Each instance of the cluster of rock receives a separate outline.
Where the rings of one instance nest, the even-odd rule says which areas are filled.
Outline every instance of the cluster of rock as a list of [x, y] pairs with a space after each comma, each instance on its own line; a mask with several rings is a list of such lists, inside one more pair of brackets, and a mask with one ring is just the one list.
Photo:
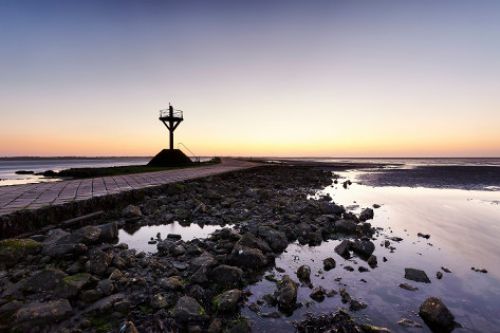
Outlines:
[[[317, 169], [298, 167], [266, 167], [176, 184], [163, 188], [137, 205], [106, 212], [107, 224], [87, 225], [75, 230], [52, 229], [48, 233], [25, 239], [0, 240], [0, 330], [29, 331], [36, 326], [40, 331], [85, 332], [120, 330], [126, 332], [186, 331], [191, 332], [249, 332], [251, 324], [238, 313], [247, 297], [244, 287], [257, 280], [292, 241], [316, 246], [326, 240], [347, 237], [334, 250], [345, 259], [355, 254], [373, 268], [377, 266], [374, 243], [370, 240], [375, 230], [367, 220], [373, 218], [373, 210], [369, 207], [356, 216], [335, 203], [328, 196], [309, 201], [309, 196], [332, 182], [331, 173]], [[137, 229], [144, 225], [168, 223], [175, 220], [186, 224], [237, 225], [234, 229], [224, 228], [201, 240], [184, 241], [178, 237], [156, 238], [158, 253], [148, 255], [117, 243], [118, 228]], [[297, 291], [299, 283], [286, 274], [276, 282], [276, 291], [266, 299], [281, 312], [292, 312], [297, 306]], [[295, 327], [302, 332], [311, 322], [319, 320], [332, 327], [355, 327], [344, 332], [366, 332], [370, 328], [356, 326], [342, 313], [330, 318], [310, 318]], [[365, 304], [354, 299], [344, 290], [340, 290], [342, 300], [354, 311], [364, 308]], [[311, 298], [318, 301], [336, 294], [319, 286], [312, 289]], [[296, 273], [300, 282], [307, 282], [312, 271], [305, 266]], [[325, 271], [337, 267], [334, 258], [326, 258], [323, 263]], [[385, 332], [372, 327], [370, 332]]]

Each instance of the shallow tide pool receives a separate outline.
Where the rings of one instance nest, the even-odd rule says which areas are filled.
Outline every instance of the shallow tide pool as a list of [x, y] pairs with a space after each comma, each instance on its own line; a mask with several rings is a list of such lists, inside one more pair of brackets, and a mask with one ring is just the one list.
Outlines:
[[[333, 240], [314, 247], [290, 244], [287, 249], [276, 261], [276, 266], [286, 270], [282, 274], [273, 268], [266, 273], [273, 273], [278, 279], [287, 273], [298, 282], [295, 272], [300, 265], [307, 264], [312, 268], [311, 278], [313, 286], [322, 286], [327, 290], [345, 288], [353, 297], [366, 303], [368, 308], [353, 313], [360, 321], [386, 327], [395, 332], [431, 332], [418, 315], [419, 306], [429, 296], [440, 297], [463, 327], [453, 332], [500, 332], [500, 245], [500, 191], [471, 191], [455, 189], [412, 188], [406, 187], [371, 187], [356, 183], [358, 171], [338, 173], [354, 182], [345, 190], [340, 183], [327, 188], [321, 193], [329, 193], [335, 202], [348, 207], [355, 212], [377, 203], [382, 206], [375, 210], [375, 218], [371, 222], [373, 226], [384, 228], [374, 241], [376, 248], [374, 253], [378, 258], [378, 267], [367, 272], [358, 272], [358, 266], [370, 267], [364, 261], [356, 257], [346, 260], [335, 253], [333, 248], [341, 241]], [[298, 302], [304, 304], [290, 316], [276, 319], [262, 318], [262, 313], [274, 312], [277, 308], [264, 306], [257, 314], [245, 307], [242, 312], [251, 319], [254, 331], [265, 332], [293, 331], [291, 320], [301, 320], [306, 312], [325, 313], [334, 311], [339, 307], [345, 307], [338, 294], [319, 303], [310, 298], [311, 289], [304, 285], [299, 288]], [[276, 288], [274, 283], [264, 279], [248, 288], [253, 293], [247, 304], [254, 302], [266, 294], [273, 293]], [[404, 279], [405, 267], [424, 269], [431, 281], [430, 285]], [[322, 260], [330, 256], [336, 260], [337, 268], [324, 273]], [[403, 318], [408, 318], [420, 324], [423, 328], [405, 328], [396, 323]], [[380, 244], [393, 235], [404, 239], [400, 242], [390, 242], [397, 249], [393, 252]], [[418, 291], [408, 291], [398, 287], [402, 282], [418, 287]], [[471, 267], [488, 269], [488, 274], [472, 271]], [[418, 237], [419, 232], [431, 235], [430, 239]], [[442, 280], [436, 279], [436, 272], [440, 271], [444, 274]], [[352, 273], [344, 269], [345, 264], [355, 269]], [[449, 268], [451, 273], [441, 271], [442, 266]], [[387, 257], [387, 262], [383, 262], [382, 257]]]

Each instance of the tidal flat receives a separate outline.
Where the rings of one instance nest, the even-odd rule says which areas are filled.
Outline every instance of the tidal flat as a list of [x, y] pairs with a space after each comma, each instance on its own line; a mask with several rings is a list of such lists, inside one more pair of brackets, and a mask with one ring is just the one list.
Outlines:
[[[364, 185], [361, 180], [370, 170], [339, 170], [323, 167], [266, 166], [238, 172], [170, 185], [123, 209], [110, 210], [87, 225], [69, 229], [56, 228], [21, 240], [12, 239], [0, 241], [0, 331], [26, 331], [95, 332], [119, 331], [126, 332], [319, 332], [342, 329], [346, 332], [495, 332], [500, 326], [500, 275], [496, 262], [500, 254], [496, 241], [500, 235], [499, 191], [469, 191], [458, 189]], [[427, 301], [433, 297], [441, 303]]]

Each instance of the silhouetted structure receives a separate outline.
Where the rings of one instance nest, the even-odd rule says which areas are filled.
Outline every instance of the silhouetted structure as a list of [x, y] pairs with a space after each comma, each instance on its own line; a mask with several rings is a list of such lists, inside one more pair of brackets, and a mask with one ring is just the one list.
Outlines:
[[179, 110], [174, 110], [173, 106], [169, 104], [169, 109], [160, 110], [160, 114], [159, 118], [167, 128], [169, 130], [170, 146], [170, 150], [174, 150], [174, 131], [183, 120], [183, 111]]
[[169, 131], [169, 149], [164, 149], [157, 154], [148, 164], [148, 166], [152, 166], [171, 167], [188, 165], [192, 163], [191, 159], [187, 156], [179, 149], [174, 149], [174, 131], [183, 120], [183, 111], [179, 110], [174, 110], [173, 106], [170, 104], [168, 109], [160, 110], [159, 120], [166, 126]]

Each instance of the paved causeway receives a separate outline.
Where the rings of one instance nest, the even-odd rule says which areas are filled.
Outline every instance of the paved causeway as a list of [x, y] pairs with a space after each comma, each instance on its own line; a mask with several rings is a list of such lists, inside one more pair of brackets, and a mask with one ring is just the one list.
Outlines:
[[0, 215], [8, 214], [23, 209], [35, 209], [47, 206], [58, 205], [73, 201], [78, 201], [111, 194], [137, 189], [171, 183], [219, 174], [258, 166], [254, 163], [224, 158], [220, 164], [198, 167], [117, 176], [112, 176], [45, 183], [30, 184], [0, 187]]

